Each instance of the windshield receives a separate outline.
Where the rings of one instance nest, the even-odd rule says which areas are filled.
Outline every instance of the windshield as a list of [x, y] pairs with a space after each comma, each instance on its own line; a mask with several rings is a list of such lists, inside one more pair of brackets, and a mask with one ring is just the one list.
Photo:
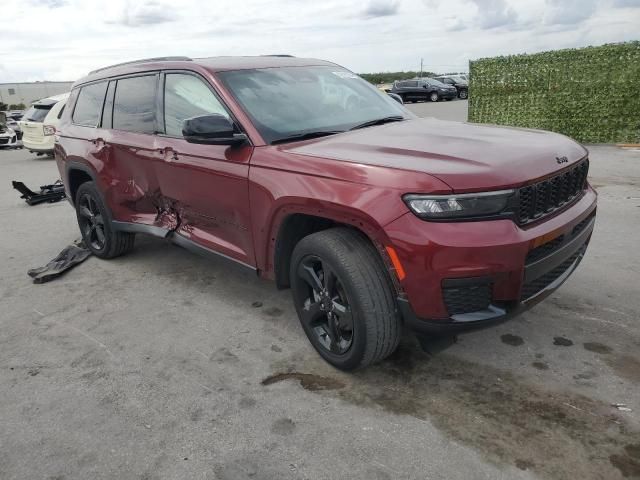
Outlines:
[[49, 112], [53, 105], [40, 105], [36, 106], [34, 105], [29, 108], [24, 115], [22, 119], [24, 121], [43, 122], [46, 116]]
[[308, 66], [258, 69], [221, 72], [219, 75], [224, 84], [251, 118], [256, 128], [268, 143], [314, 132], [337, 132], [344, 131], [367, 122], [388, 117], [413, 118], [413, 115], [393, 99], [353, 73], [336, 66]]

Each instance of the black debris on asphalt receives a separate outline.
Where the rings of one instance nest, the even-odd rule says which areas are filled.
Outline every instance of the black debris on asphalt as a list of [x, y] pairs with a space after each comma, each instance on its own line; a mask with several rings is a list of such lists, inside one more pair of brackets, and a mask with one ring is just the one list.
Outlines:
[[12, 181], [12, 186], [22, 194], [20, 198], [24, 199], [29, 206], [44, 203], [54, 203], [60, 201], [66, 197], [64, 186], [60, 180], [58, 180], [52, 184], [40, 186], [40, 192], [35, 192], [30, 189], [22, 182], [16, 181]]
[[90, 250], [86, 248], [83, 241], [79, 239], [72, 244], [66, 247], [53, 259], [44, 266], [28, 270], [27, 274], [33, 279], [33, 283], [39, 284], [48, 282], [58, 277], [75, 266], [86, 260], [91, 254]]

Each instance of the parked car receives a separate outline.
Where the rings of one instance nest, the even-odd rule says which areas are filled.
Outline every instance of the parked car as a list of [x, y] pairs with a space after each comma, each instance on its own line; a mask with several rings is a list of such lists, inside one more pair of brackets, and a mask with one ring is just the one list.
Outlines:
[[19, 144], [17, 135], [15, 131], [8, 125], [8, 120], [4, 112], [0, 112], [0, 148], [18, 148]]
[[453, 86], [456, 88], [458, 98], [463, 99], [468, 99], [468, 81], [464, 80], [458, 75], [446, 75], [442, 76], [433, 77], [437, 80], [445, 84]]
[[136, 233], [154, 235], [201, 254], [225, 259], [291, 290], [301, 326], [319, 355], [339, 369], [350, 370], [376, 362], [393, 353], [404, 327], [420, 335], [457, 332], [501, 322], [544, 299], [568, 278], [585, 254], [595, 222], [596, 194], [587, 182], [588, 151], [563, 135], [540, 131], [419, 118], [352, 72], [332, 63], [313, 59], [270, 57], [224, 57], [193, 60], [173, 57], [127, 63], [95, 71], [75, 83], [57, 135], [56, 161], [86, 246], [100, 259], [113, 258], [133, 250]]
[[12, 119], [17, 121], [21, 120], [25, 112], [22, 110], [10, 110], [5, 112], [8, 119]]
[[421, 100], [426, 101], [436, 102], [442, 99], [450, 100], [457, 97], [457, 90], [452, 86], [444, 84], [436, 80], [428, 78], [419, 79], [395, 81], [390, 91], [392, 93], [399, 95], [405, 103], [410, 102], [416, 102]]
[[29, 151], [38, 155], [53, 155], [54, 147], [54, 136], [66, 103], [70, 93], [65, 93], [40, 100], [34, 103], [25, 113], [22, 119], [19, 123], [23, 133], [22, 143]]
[[22, 137], [22, 131], [18, 121], [11, 117], [7, 117], [6, 122], [6, 126], [13, 130], [16, 134], [18, 142], [19, 141], [20, 141]]

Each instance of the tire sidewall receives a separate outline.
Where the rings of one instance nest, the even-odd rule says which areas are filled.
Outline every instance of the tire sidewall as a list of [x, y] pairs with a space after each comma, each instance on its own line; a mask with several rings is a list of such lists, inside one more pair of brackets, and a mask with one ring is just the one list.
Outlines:
[[359, 366], [365, 354], [367, 339], [367, 325], [365, 319], [365, 311], [348, 272], [343, 265], [334, 258], [331, 250], [322, 245], [315, 247], [313, 252], [308, 247], [304, 238], [294, 251], [291, 263], [290, 276], [295, 308], [299, 318], [303, 317], [301, 313], [302, 306], [299, 297], [301, 296], [302, 284], [297, 275], [298, 264], [310, 256], [318, 257], [329, 265], [339, 279], [345, 291], [352, 314], [354, 327], [352, 344], [348, 351], [342, 355], [333, 354], [319, 344], [312, 328], [301, 321], [301, 325], [311, 344], [324, 359], [334, 366], [343, 370], [352, 370]]
[[433, 92], [429, 94], [429, 100], [432, 102], [437, 102], [439, 99], [439, 95], [435, 92]]

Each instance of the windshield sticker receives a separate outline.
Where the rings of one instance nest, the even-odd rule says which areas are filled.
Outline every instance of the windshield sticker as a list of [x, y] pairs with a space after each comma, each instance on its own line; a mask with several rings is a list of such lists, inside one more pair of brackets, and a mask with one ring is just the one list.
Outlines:
[[344, 71], [334, 71], [333, 74], [341, 78], [357, 78], [359, 77], [355, 74], [350, 72]]

